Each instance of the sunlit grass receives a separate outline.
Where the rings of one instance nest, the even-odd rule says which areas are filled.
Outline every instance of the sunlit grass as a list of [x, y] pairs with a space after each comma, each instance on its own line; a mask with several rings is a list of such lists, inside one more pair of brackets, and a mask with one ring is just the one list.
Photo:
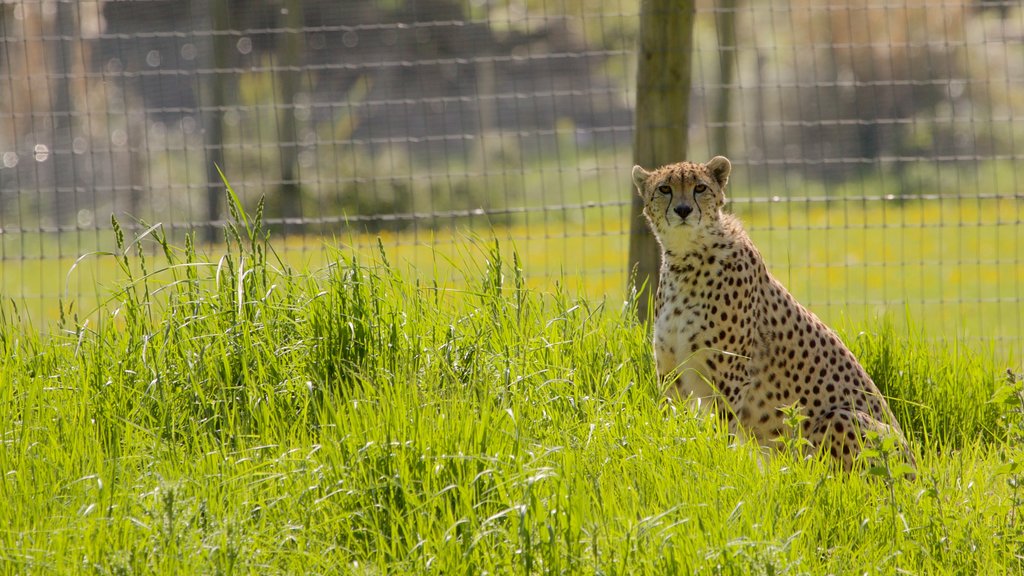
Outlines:
[[454, 257], [419, 259], [414, 247], [327, 251], [327, 265], [288, 270], [249, 218], [236, 221], [228, 249], [206, 259], [187, 246], [161, 245], [158, 229], [140, 242], [151, 250], [134, 251], [129, 237], [89, 261], [111, 298], [88, 322], [68, 316], [50, 337], [24, 331], [9, 303], [0, 309], [0, 561], [8, 572], [185, 573], [761, 573], [932, 572], [983, 573], [1018, 571], [1023, 535], [1015, 486], [1023, 459], [1017, 391], [992, 355], [932, 345], [920, 333], [882, 324], [865, 324], [845, 336], [881, 386], [907, 430], [920, 467], [917, 483], [836, 474], [829, 464], [784, 453], [765, 457], [750, 445], [734, 445], [719, 422], [664, 403], [655, 380], [648, 335], [626, 298], [581, 296], [588, 281], [530, 282], [531, 243], [451, 237]]
[[[931, 339], [965, 338], [979, 348], [996, 347], [1003, 354], [1021, 357], [1024, 334], [1024, 230], [1020, 203], [1013, 200], [971, 200], [904, 203], [879, 203], [751, 204], [738, 201], [735, 207], [773, 271], [799, 299], [831, 324], [860, 324], [886, 316], [901, 326], [908, 319]], [[508, 254], [514, 248], [522, 259], [527, 285], [549, 291], [558, 283], [571, 293], [620, 302], [625, 296], [629, 219], [625, 207], [614, 206], [583, 210], [570, 219], [530, 214], [528, 223], [492, 228], [485, 225], [433, 231], [416, 230], [370, 234], [352, 233], [333, 238], [293, 237], [274, 243], [284, 261], [298, 270], [322, 267], [333, 259], [332, 247], [350, 247], [365, 253], [376, 252], [379, 238], [398, 267], [411, 276], [466, 282], [465, 272], [479, 266], [479, 250], [473, 239], [497, 237]], [[111, 287], [113, 266], [103, 258], [85, 258], [72, 269], [75, 257], [4, 261], [2, 287], [6, 295], [42, 296], [27, 303], [36, 324], [52, 323], [59, 316], [58, 299], [66, 291], [83, 314], [94, 309], [103, 290]], [[221, 248], [203, 246], [213, 260]]]

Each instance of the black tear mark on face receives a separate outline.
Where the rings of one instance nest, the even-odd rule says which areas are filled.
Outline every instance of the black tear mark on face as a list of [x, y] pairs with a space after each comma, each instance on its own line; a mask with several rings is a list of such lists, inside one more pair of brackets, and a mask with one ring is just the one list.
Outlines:
[[697, 224], [700, 225], [702, 222], [703, 214], [703, 210], [700, 204], [697, 199], [697, 195], [701, 192], [697, 192], [697, 188], [701, 185], [699, 184], [693, 188], [692, 194], [693, 202], [698, 212], [698, 220]]
[[674, 195], [674, 189], [664, 181], [657, 185], [651, 197], [652, 203], [660, 195], [668, 198], [662, 219], [666, 226], [669, 222], [669, 213], [672, 208], [672, 199]]

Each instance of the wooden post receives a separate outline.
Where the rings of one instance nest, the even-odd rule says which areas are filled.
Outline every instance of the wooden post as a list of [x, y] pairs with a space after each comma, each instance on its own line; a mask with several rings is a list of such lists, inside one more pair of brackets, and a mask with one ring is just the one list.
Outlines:
[[[686, 159], [694, 9], [694, 0], [643, 0], [641, 6], [640, 38], [634, 135], [634, 162], [648, 169]], [[642, 322], [648, 320], [650, 299], [657, 285], [660, 254], [659, 248], [642, 215], [642, 203], [630, 182], [632, 199], [629, 270], [635, 289], [639, 291], [638, 314]]]

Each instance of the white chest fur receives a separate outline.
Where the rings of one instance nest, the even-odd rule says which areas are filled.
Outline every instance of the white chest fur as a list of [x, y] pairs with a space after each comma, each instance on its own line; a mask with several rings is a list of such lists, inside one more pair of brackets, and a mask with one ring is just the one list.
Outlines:
[[669, 396], [700, 401], [703, 406], [716, 395], [713, 377], [706, 362], [712, 353], [704, 334], [708, 329], [708, 320], [709, 309], [699, 296], [695, 281], [699, 281], [702, 272], [689, 263], [666, 264], [662, 276], [654, 328], [654, 350], [658, 373]]

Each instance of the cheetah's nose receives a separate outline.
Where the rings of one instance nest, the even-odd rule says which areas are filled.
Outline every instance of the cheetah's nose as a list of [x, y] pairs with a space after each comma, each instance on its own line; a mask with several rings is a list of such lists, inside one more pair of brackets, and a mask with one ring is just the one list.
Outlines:
[[679, 215], [681, 219], [685, 220], [690, 213], [691, 215], [693, 208], [687, 205], [680, 204], [674, 207], [674, 212]]

